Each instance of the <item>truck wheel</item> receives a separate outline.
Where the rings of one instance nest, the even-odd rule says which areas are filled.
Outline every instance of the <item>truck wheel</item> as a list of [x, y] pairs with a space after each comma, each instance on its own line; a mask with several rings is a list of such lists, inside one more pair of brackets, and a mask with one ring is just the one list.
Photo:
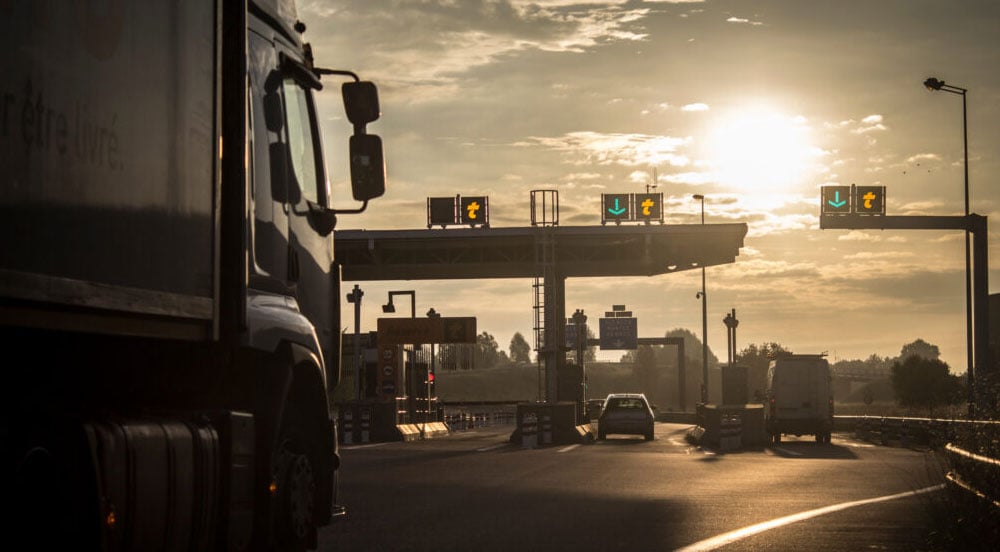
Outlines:
[[[85, 438], [81, 429], [73, 423], [40, 430], [26, 439], [13, 438], [14, 443], [10, 456], [4, 455], [5, 468], [10, 467], [8, 484], [4, 492], [5, 511], [9, 513], [0, 526], [5, 536], [15, 542], [33, 543], [41, 549], [95, 549], [100, 541], [100, 526], [92, 521], [100, 518], [98, 507], [98, 494]], [[29, 433], [38, 428], [30, 427]]]
[[272, 463], [273, 521], [277, 550], [302, 551], [314, 546], [316, 541], [315, 511], [316, 495], [316, 477], [310, 458], [304, 445], [304, 441], [291, 423], [284, 425]]

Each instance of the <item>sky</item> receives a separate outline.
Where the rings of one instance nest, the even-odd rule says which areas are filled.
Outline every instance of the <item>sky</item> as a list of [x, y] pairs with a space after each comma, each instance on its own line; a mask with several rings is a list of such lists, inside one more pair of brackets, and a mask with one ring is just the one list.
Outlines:
[[[773, 341], [801, 354], [827, 351], [834, 360], [898, 355], [901, 345], [920, 338], [937, 345], [955, 373], [965, 372], [964, 246], [961, 231], [820, 231], [818, 217], [821, 185], [885, 185], [888, 215], [961, 215], [963, 210], [962, 96], [925, 89], [922, 81], [932, 76], [967, 89], [971, 211], [995, 219], [1000, 198], [995, 181], [1000, 162], [1000, 4], [994, 1], [902, 0], [816, 2], [800, 0], [681, 1], [363, 0], [338, 2], [299, 0], [299, 14], [320, 66], [353, 70], [380, 87], [382, 118], [368, 128], [384, 139], [388, 180], [386, 196], [371, 203], [366, 214], [340, 217], [338, 229], [426, 229], [426, 197], [488, 195], [493, 227], [528, 226], [530, 189], [558, 189], [562, 225], [600, 225], [601, 193], [643, 192], [652, 182], [664, 194], [667, 224], [698, 224], [701, 206], [691, 195], [704, 194], [706, 223], [746, 222], [750, 231], [735, 263], [707, 268], [709, 347], [722, 359], [726, 353], [724, 316], [734, 308], [740, 322], [736, 346]], [[531, 280], [460, 280], [452, 281], [363, 282], [363, 330], [373, 329], [389, 290], [415, 290], [418, 316], [432, 307], [446, 316], [471, 316], [505, 348], [516, 331], [532, 337]], [[621, 280], [573, 278], [567, 282], [567, 312], [582, 308], [594, 322], [614, 304], [625, 304], [637, 316], [640, 337], [660, 336], [674, 328], [688, 328], [701, 337], [700, 271]], [[328, 86], [318, 97], [335, 206], [352, 206], [346, 174], [346, 124], [337, 86]], [[990, 232], [991, 256], [1000, 253], [997, 226]], [[617, 359], [622, 351], [600, 353], [600, 358]]]

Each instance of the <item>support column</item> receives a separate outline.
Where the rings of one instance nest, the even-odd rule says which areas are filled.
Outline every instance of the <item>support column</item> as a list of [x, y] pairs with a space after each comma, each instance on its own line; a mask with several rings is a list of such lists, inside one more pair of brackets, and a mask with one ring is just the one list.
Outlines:
[[558, 374], [560, 370], [566, 363], [565, 340], [566, 309], [565, 304], [565, 277], [557, 273], [552, 278], [547, 277], [544, 282], [544, 300], [546, 307], [544, 322], [544, 333], [545, 337], [544, 358], [546, 377], [546, 402], [556, 402], [558, 397]]
[[992, 401], [984, 395], [986, 384], [997, 384], [997, 377], [989, 358], [989, 330], [988, 237], [987, 218], [974, 214], [969, 216], [973, 237], [973, 270], [974, 356], [974, 387], [973, 391], [977, 408], [977, 418], [985, 414], [991, 417], [997, 413], [985, 412], [993, 409]]

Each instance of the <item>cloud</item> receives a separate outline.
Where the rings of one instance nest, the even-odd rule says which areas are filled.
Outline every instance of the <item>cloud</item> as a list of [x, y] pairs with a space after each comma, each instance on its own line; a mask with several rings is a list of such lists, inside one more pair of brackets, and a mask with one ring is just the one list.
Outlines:
[[594, 173], [588, 172], [586, 173], [572, 173], [566, 175], [561, 179], [565, 181], [578, 180], [592, 180], [599, 179], [603, 176], [599, 173]]
[[[648, 36], [637, 23], [648, 16], [651, 8], [634, 8], [623, 2], [585, 3], [567, 0], [466, 2], [448, 1], [399, 2], [392, 0], [348, 0], [335, 9], [322, 2], [313, 1], [300, 4], [300, 17], [309, 27], [311, 41], [316, 52], [352, 51], [356, 53], [355, 66], [369, 67], [366, 77], [378, 82], [386, 95], [405, 94], [406, 101], [444, 100], [458, 93], [460, 78], [473, 69], [492, 64], [507, 56], [530, 51], [581, 53], [609, 43], [646, 41]], [[342, 44], [345, 39], [336, 29], [345, 26], [353, 28], [351, 36], [371, 37], [371, 43]]]
[[888, 130], [887, 128], [883, 123], [883, 119], [882, 115], [874, 114], [864, 117], [861, 121], [861, 123], [851, 130], [852, 133], [859, 134], [865, 134], [871, 132]]
[[933, 153], [921, 153], [908, 157], [905, 162], [912, 163], [917, 163], [927, 161], [940, 161], [943, 159], [940, 155]]
[[864, 251], [842, 256], [846, 260], [862, 260], [885, 259], [895, 259], [912, 258], [916, 256], [915, 253], [906, 251], [893, 251], [875, 252]]
[[838, 241], [862, 241], [877, 242], [882, 240], [881, 236], [875, 235], [860, 231], [853, 230], [845, 234], [838, 236]]
[[704, 103], [693, 103], [684, 105], [681, 109], [686, 112], [693, 112], [708, 111], [710, 106]]
[[518, 147], [541, 147], [564, 153], [567, 163], [578, 165], [594, 165], [655, 166], [666, 164], [677, 167], [687, 166], [690, 162], [689, 158], [677, 152], [680, 147], [685, 146], [691, 142], [691, 137], [675, 137], [638, 134], [601, 133], [589, 131], [570, 132], [560, 137], [531, 137], [513, 144]]
[[748, 19], [744, 18], [740, 18], [732, 16], [725, 20], [727, 22], [739, 24], [748, 24], [754, 26], [759, 26], [764, 23], [757, 21], [752, 21]]

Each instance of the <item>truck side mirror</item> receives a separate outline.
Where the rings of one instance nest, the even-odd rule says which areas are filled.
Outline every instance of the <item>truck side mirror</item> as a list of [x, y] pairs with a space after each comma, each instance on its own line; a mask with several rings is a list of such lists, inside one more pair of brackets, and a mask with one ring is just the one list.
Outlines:
[[353, 197], [357, 201], [366, 201], [382, 196], [385, 191], [385, 169], [382, 142], [378, 135], [356, 134], [350, 137], [349, 145], [350, 155], [350, 167]]
[[380, 116], [380, 109], [377, 89], [375, 83], [368, 81], [357, 81], [355, 82], [343, 82], [342, 87], [342, 95], [346, 113], [349, 121], [356, 127], [363, 127], [367, 124], [376, 121]]

